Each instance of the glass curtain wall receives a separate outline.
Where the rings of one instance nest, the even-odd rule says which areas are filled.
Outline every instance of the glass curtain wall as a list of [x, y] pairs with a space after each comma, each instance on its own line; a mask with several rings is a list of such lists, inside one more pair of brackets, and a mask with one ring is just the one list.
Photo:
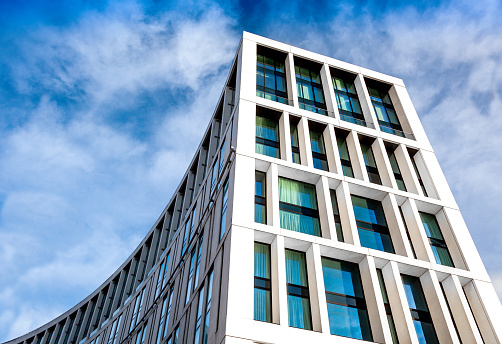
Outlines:
[[285, 250], [286, 268], [287, 290], [288, 316], [289, 326], [303, 329], [312, 330], [308, 284], [305, 257], [304, 253], [291, 250]]
[[453, 261], [450, 254], [436, 218], [435, 215], [419, 212], [422, 222], [432, 250], [436, 261], [436, 263], [447, 266], [454, 267]]
[[298, 94], [299, 108], [324, 115], [328, 115], [324, 98], [321, 80], [319, 72], [310, 67], [306, 67], [295, 65], [295, 72]]
[[314, 130], [310, 130], [310, 138], [313, 160], [314, 168], [326, 171], [329, 171], [324, 141], [322, 132]]
[[386, 252], [394, 253], [394, 250], [384, 213], [381, 203], [377, 201], [353, 195], [351, 197], [360, 241], [362, 246]]
[[342, 78], [337, 76], [332, 77], [332, 82], [334, 87], [334, 91], [338, 109], [339, 110], [340, 118], [345, 121], [361, 125], [366, 126], [358, 97], [353, 82], [347, 77]]
[[272, 322], [271, 295], [271, 273], [270, 269], [271, 265], [270, 260], [270, 245], [255, 242], [254, 247], [254, 319], [259, 321]]
[[259, 52], [257, 56], [256, 95], [260, 97], [285, 104], [289, 104], [287, 92], [285, 68], [285, 59], [281, 59], [280, 56], [274, 56], [268, 52]]
[[259, 223], [266, 224], [266, 174], [262, 172], [256, 171], [255, 174], [255, 222]]
[[280, 151], [279, 134], [278, 121], [256, 115], [256, 144], [255, 149], [256, 153], [262, 154], [268, 156], [276, 158], [280, 158]]
[[418, 338], [418, 342], [421, 344], [439, 344], [432, 320], [425, 298], [419, 278], [417, 277], [405, 275], [401, 275], [405, 292], [415, 328]]
[[303, 183], [284, 178], [279, 178], [278, 182], [279, 186], [279, 192], [280, 224], [282, 228], [317, 236], [321, 236], [319, 217], [315, 188], [313, 185]]
[[372, 337], [367, 309], [358, 266], [357, 264], [330, 259], [322, 257], [322, 265], [328, 312], [329, 321], [331, 334], [369, 341], [372, 341]]

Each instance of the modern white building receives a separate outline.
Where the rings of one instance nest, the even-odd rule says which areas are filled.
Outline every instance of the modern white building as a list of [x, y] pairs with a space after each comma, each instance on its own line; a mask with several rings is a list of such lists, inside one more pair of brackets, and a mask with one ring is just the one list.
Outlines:
[[40, 328], [14, 340], [8, 344], [141, 344], [146, 343], [229, 344], [364, 343], [502, 343], [502, 307], [417, 115], [402, 80], [245, 32], [238, 48], [233, 65], [205, 135], [176, 192], [141, 244], [107, 281], [72, 309]]

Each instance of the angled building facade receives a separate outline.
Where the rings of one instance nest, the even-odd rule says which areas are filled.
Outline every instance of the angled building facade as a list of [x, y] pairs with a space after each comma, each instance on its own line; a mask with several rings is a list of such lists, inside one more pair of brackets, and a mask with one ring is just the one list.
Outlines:
[[198, 150], [174, 195], [142, 242], [130, 256], [99, 288], [70, 310], [40, 328], [7, 343], [14, 344], [106, 344], [337, 343], [493, 343], [502, 342], [502, 307], [406, 90], [402, 80], [244, 32], [224, 89]]

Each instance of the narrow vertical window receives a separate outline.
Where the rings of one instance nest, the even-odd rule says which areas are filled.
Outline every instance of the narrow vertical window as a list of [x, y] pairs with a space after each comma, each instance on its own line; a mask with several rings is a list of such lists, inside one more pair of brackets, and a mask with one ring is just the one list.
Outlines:
[[167, 280], [166, 276], [167, 277], [168, 266], [170, 254], [169, 252], [166, 257], [164, 267], [162, 281], [162, 288], [163, 290], [167, 283], [168, 278]]
[[326, 296], [330, 329], [330, 334], [370, 341], [372, 341], [372, 337], [366, 304], [360, 276], [359, 269], [357, 264], [339, 261], [322, 257], [322, 266]]
[[289, 104], [286, 85], [286, 78], [284, 61], [285, 57], [284, 58], [278, 54], [274, 54], [274, 52], [258, 47], [257, 62], [257, 71], [256, 82], [257, 86], [256, 95], [263, 98], [268, 99], [285, 104]]
[[420, 212], [420, 216], [427, 236], [436, 261], [436, 263], [447, 266], [454, 267], [452, 259], [443, 236], [442, 235], [439, 225], [436, 219], [435, 215]]
[[414, 325], [418, 338], [418, 342], [421, 344], [439, 344], [432, 320], [425, 298], [419, 278], [413, 276], [401, 275], [405, 292], [409, 306]]
[[394, 151], [387, 151], [391, 167], [399, 190], [403, 191], [407, 191], [400, 169], [395, 156]]
[[211, 271], [209, 275], [208, 288], [206, 300], [207, 300], [206, 303], [205, 320], [203, 331], [203, 335], [202, 344], [207, 344], [210, 319], [212, 293], [213, 271]]
[[380, 202], [352, 195], [351, 197], [360, 241], [362, 246], [365, 247], [387, 252], [394, 253], [394, 251], [390, 235], [383, 210]]
[[392, 338], [392, 340], [393, 344], [399, 344], [399, 341], [398, 341], [396, 329], [391, 310], [387, 292], [386, 289], [381, 269], [377, 269], [377, 274], [379, 282], [381, 292], [384, 303], [387, 319], [389, 326]]
[[225, 161], [225, 140], [224, 140], [220, 149], [220, 153], [219, 158], [220, 156], [219, 163], [218, 173], [221, 175], [222, 171]]
[[222, 204], [221, 216], [220, 231], [220, 240], [221, 240], [225, 232], [226, 228], [226, 217], [227, 213], [228, 193], [228, 178], [225, 182], [224, 186]]
[[279, 133], [278, 122], [274, 120], [257, 115], [256, 118], [256, 144], [255, 149], [256, 153], [262, 154], [268, 156], [276, 158], [280, 158], [280, 152]]
[[132, 331], [139, 321], [143, 303], [143, 298], [145, 289], [144, 288], [141, 292], [136, 298], [130, 325], [129, 332], [129, 333]]
[[118, 341], [117, 340], [119, 336], [118, 335], [120, 327], [122, 316], [121, 314], [113, 323], [111, 329], [110, 335], [109, 337], [108, 344], [117, 344], [115, 343], [120, 342], [120, 340]]
[[196, 221], [195, 216], [197, 208], [197, 205], [195, 205], [192, 210], [191, 215], [190, 233], [189, 240], [191, 241], [192, 237], [193, 239], [195, 224]]
[[305, 253], [289, 250], [285, 250], [286, 268], [287, 290], [288, 315], [289, 326], [299, 328], [311, 330], [312, 329], [310, 308], [309, 293], [305, 257]]
[[364, 161], [370, 182], [373, 183], [382, 185], [381, 181], [376, 163], [372, 148], [371, 149], [371, 144], [370, 144], [366, 142], [365, 143], [361, 142], [361, 148]]
[[417, 257], [409, 231], [408, 227], [407, 226], [401, 206], [397, 207], [399, 208], [400, 213], [405, 229], [407, 236], [412, 252], [414, 258], [417, 259]]
[[278, 182], [279, 186], [279, 192], [280, 224], [282, 228], [317, 236], [321, 236], [317, 203], [315, 188], [313, 185], [303, 183], [283, 178], [279, 178]]
[[167, 333], [169, 321], [171, 309], [174, 290], [173, 291], [173, 287], [172, 286], [169, 292], [168, 302], [167, 304], [166, 317], [163, 335], [163, 339], [167, 334]]
[[327, 171], [329, 170], [327, 160], [325, 146], [323, 137], [323, 133], [315, 130], [310, 130], [310, 138], [313, 160], [314, 168], [322, 170]]
[[182, 251], [181, 255], [183, 255], [186, 249], [188, 244], [188, 240], [190, 233], [190, 219], [187, 219], [186, 223], [185, 223], [183, 236]]
[[218, 175], [218, 158], [216, 158], [216, 161], [213, 166], [211, 182], [211, 188], [210, 193], [212, 194], [215, 189], [217, 183]]
[[177, 344], [178, 340], [179, 332], [179, 326], [174, 330], [174, 334], [172, 336], [172, 344]]
[[194, 272], [195, 258], [195, 250], [192, 250], [190, 263], [189, 270], [189, 274], [187, 282], [186, 296], [185, 299], [185, 305], [187, 304], [190, 298], [191, 294], [193, 277]]
[[254, 245], [254, 319], [259, 321], [270, 322], [272, 321], [271, 299], [271, 283], [270, 260], [270, 246], [265, 244], [255, 242]]
[[341, 242], [344, 242], [343, 232], [342, 229], [341, 220], [339, 212], [336, 194], [336, 190], [330, 190], [330, 194], [332, 206], [333, 213], [334, 217], [337, 240]]
[[262, 172], [256, 171], [255, 174], [255, 212], [254, 219], [255, 217], [255, 222], [260, 223], [267, 224], [266, 213], [266, 174]]
[[412, 164], [416, 174], [423, 193], [425, 197], [429, 197], [428, 196], [423, 180], [424, 179], [422, 179], [415, 161], [414, 155], [410, 160], [411, 160]]
[[295, 163], [299, 164], [301, 163], [300, 154], [299, 144], [298, 133], [298, 129], [297, 124], [290, 124], [290, 128], [292, 155], [292, 161]]
[[298, 95], [298, 99], [300, 108], [309, 111], [327, 116], [326, 106], [323, 93], [321, 79], [318, 71], [316, 71], [314, 66], [301, 66], [295, 65], [295, 72]]
[[354, 176], [349, 153], [347, 145], [346, 140], [345, 138], [337, 137], [337, 143], [342, 167], [343, 175], [345, 176], [352, 177], [353, 179]]
[[147, 331], [148, 323], [147, 321], [144, 326], [138, 331], [135, 344], [144, 344]]
[[375, 87], [368, 87], [369, 94], [372, 102], [372, 104], [378, 120], [380, 128], [383, 132], [390, 133], [398, 136], [405, 137], [404, 133], [392, 103], [389, 96], [388, 91], [384, 91]]
[[204, 287], [200, 289], [199, 295], [197, 312], [195, 329], [194, 338], [193, 344], [198, 344], [200, 339], [200, 331], [202, 318], [203, 304], [204, 291]]
[[[349, 79], [349, 75], [343, 77], [337, 76], [332, 77], [332, 84], [333, 82], [335, 96], [339, 113], [342, 120], [364, 126], [366, 126], [358, 98], [354, 83]], [[339, 74], [338, 71], [334, 74]]]
[[157, 282], [155, 295], [154, 299], [158, 299], [157, 298], [159, 295], [161, 288], [162, 282], [162, 278], [164, 267], [165, 262], [163, 261], [160, 266], [159, 271]]
[[167, 305], [168, 297], [167, 295], [163, 300], [162, 304], [160, 320], [159, 321], [158, 331], [157, 335], [156, 344], [160, 344], [161, 340], [163, 337], [163, 329], [165, 322], [165, 317]]
[[194, 277], [195, 279], [194, 284], [194, 288], [196, 288], [198, 284], [198, 280], [200, 267], [201, 256], [203, 245], [203, 236], [201, 236], [199, 240], [199, 244], [197, 258], [196, 268]]

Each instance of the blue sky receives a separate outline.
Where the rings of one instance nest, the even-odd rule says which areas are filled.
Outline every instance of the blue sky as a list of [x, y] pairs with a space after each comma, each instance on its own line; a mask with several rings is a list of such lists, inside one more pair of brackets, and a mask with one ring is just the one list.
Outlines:
[[501, 3], [495, 0], [463, 1], [390, 1], [259, 1], [247, 2], [161, 1], [5, 0], [0, 2], [0, 267], [0, 343], [40, 326], [86, 297], [118, 267], [144, 236], [169, 200], [198, 145], [221, 90], [241, 34], [245, 30], [398, 77], [403, 79], [500, 297], [502, 293], [501, 213], [502, 127], [502, 48]]

